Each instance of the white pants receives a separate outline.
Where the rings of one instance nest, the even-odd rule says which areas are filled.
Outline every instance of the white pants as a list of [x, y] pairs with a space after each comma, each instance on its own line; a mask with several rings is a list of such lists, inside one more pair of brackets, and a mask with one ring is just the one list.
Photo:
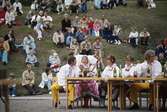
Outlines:
[[36, 30], [37, 35], [37, 39], [42, 39], [43, 38], [42, 33], [43, 27], [42, 29], [37, 27], [34, 27], [35, 32]]

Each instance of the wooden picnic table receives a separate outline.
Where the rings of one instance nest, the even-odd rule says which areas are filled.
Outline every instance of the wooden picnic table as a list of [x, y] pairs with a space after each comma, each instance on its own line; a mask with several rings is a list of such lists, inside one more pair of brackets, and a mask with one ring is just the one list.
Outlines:
[[[91, 80], [97, 80], [95, 81], [105, 80], [107, 81], [108, 95], [108, 112], [112, 112], [112, 88], [113, 82], [119, 82], [120, 84], [120, 108], [121, 110], [125, 109], [126, 102], [125, 97], [126, 99], [126, 95], [124, 93], [124, 83], [128, 82], [132, 82], [132, 83], [144, 81], [149, 81], [151, 80], [153, 84], [154, 92], [153, 90], [154, 98], [154, 111], [158, 112], [159, 110], [159, 83], [163, 81], [163, 82], [166, 81], [167, 83], [167, 78], [156, 78], [154, 79], [146, 77], [136, 77], [120, 78], [121, 77], [115, 78], [108, 78], [108, 79], [93, 77], [94, 78], [90, 77], [82, 77], [77, 78], [67, 78], [67, 87], [69, 83], [74, 83], [78, 81]], [[67, 109], [68, 107], [68, 93], [66, 93], [67, 97]]]

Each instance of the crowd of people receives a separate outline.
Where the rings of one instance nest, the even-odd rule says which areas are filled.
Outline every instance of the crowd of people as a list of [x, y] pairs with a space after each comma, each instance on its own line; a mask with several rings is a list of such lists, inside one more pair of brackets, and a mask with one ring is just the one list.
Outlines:
[[[20, 49], [22, 50], [25, 58], [25, 64], [27, 68], [22, 74], [22, 86], [27, 90], [29, 95], [41, 94], [40, 88], [42, 89], [47, 87], [48, 93], [52, 95], [54, 107], [56, 108], [60, 102], [59, 91], [68, 91], [68, 108], [73, 108], [72, 103], [77, 100], [79, 100], [84, 96], [84, 106], [88, 108], [88, 100], [84, 95], [88, 95], [99, 102], [99, 107], [105, 107], [105, 101], [107, 93], [107, 78], [114, 77], [148, 77], [155, 78], [161, 76], [162, 71], [167, 71], [167, 65], [166, 61], [167, 53], [166, 49], [167, 41], [166, 39], [156, 46], [155, 51], [151, 50], [146, 51], [144, 55], [145, 59], [143, 62], [134, 59], [133, 56], [126, 55], [124, 65], [118, 65], [115, 57], [108, 54], [104, 62], [103, 55], [103, 40], [110, 44], [120, 45], [124, 42], [129, 43], [132, 47], [136, 47], [140, 44], [146, 46], [149, 44], [148, 40], [152, 37], [146, 28], [139, 32], [134, 26], [129, 33], [129, 35], [125, 40], [121, 38], [121, 33], [124, 29], [118, 24], [114, 24], [104, 17], [103, 15], [101, 19], [87, 16], [78, 17], [80, 16], [70, 17], [70, 13], [87, 13], [88, 9], [87, 5], [89, 1], [85, 0], [34, 0], [31, 4], [30, 9], [26, 15], [25, 24], [36, 32], [37, 38], [33, 37], [31, 32], [25, 35], [21, 43], [16, 42], [14, 30], [10, 30], [0, 41], [0, 59], [3, 63], [5, 65], [9, 63], [9, 55], [16, 52]], [[37, 57], [37, 49], [36, 40], [41, 40], [45, 38], [44, 33], [49, 30], [52, 30], [54, 19], [49, 15], [50, 10], [59, 14], [65, 13], [61, 22], [61, 27], [53, 33], [52, 40], [53, 43], [56, 47], [61, 48], [65, 47], [69, 52], [67, 63], [63, 65], [58, 53], [53, 48], [50, 52], [46, 66], [41, 75], [41, 80], [37, 87], [36, 84], [36, 74], [31, 67], [39, 67], [40, 63]], [[18, 16], [22, 16], [24, 12], [22, 3], [17, 0], [10, 2], [10, 0], [3, 0], [3, 7], [5, 11], [5, 24], [10, 28], [17, 24], [16, 17]], [[129, 109], [139, 109], [138, 100], [138, 93], [142, 90], [151, 90], [153, 89], [149, 82], [143, 83], [125, 84], [126, 89], [125, 94], [134, 105]], [[97, 9], [108, 9], [122, 5], [127, 7], [127, 0], [94, 0], [94, 7]], [[106, 79], [99, 82], [95, 81], [79, 81], [76, 85], [70, 84], [67, 88], [65, 79], [69, 77], [100, 77]], [[138, 0], [138, 4], [141, 6], [147, 5], [149, 9], [157, 7], [153, 1], [154, 0], [146, 0], [146, 3], [142, 0]], [[118, 86], [113, 86], [113, 95], [112, 100], [114, 101], [118, 100], [119, 92]], [[16, 96], [16, 83], [9, 86], [11, 96]], [[149, 110], [153, 110], [153, 93], [150, 93], [150, 103]], [[9, 79], [15, 79], [14, 74], [11, 73]]]

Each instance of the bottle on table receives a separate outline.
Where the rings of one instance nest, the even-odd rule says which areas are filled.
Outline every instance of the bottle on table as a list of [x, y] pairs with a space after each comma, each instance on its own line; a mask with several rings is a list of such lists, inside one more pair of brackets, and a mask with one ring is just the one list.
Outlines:
[[164, 65], [164, 77], [167, 78], [167, 61]]
[[147, 77], [151, 77], [151, 66], [148, 66], [147, 71]]
[[117, 76], [117, 72], [116, 68], [114, 68], [113, 75], [114, 78], [118, 77]]
[[123, 78], [121, 77], [123, 77], [122, 74], [123, 76], [122, 71], [122, 66], [120, 64], [119, 69], [120, 69], [119, 72], [119, 77]]

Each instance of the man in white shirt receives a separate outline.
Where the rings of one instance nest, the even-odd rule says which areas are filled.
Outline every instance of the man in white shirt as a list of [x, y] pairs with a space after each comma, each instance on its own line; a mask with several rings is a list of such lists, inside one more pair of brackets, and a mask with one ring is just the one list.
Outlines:
[[37, 11], [39, 6], [38, 1], [36, 0], [31, 4], [31, 10], [33, 11]]
[[55, 107], [56, 109], [57, 107], [58, 102], [59, 104], [59, 90], [62, 89], [66, 89], [64, 90], [69, 91], [68, 94], [69, 98], [68, 96], [69, 99], [68, 100], [68, 108], [72, 108], [72, 102], [74, 101], [75, 93], [74, 86], [73, 84], [69, 84], [69, 85], [67, 88], [66, 82], [66, 78], [71, 77], [79, 77], [80, 73], [80, 71], [79, 67], [76, 66], [76, 58], [72, 56], [73, 57], [69, 57], [68, 62], [66, 65], [62, 66], [57, 74], [57, 82], [54, 83], [51, 88], [52, 92], [52, 96]]
[[[141, 62], [140, 68], [141, 66], [141, 71], [140, 73], [142, 74], [138, 74], [138, 76], [147, 77], [148, 77], [148, 76], [153, 78], [153, 79], [161, 75], [162, 69], [162, 67], [159, 61], [157, 60], [156, 59], [155, 52], [153, 50], [149, 50], [147, 51], [146, 51], [144, 55], [145, 55], [145, 60], [142, 64]], [[153, 88], [151, 87], [149, 82], [144, 82], [146, 83], [134, 83], [130, 88], [128, 91], [129, 91], [129, 97], [130, 101], [134, 103], [134, 105], [129, 109], [138, 109], [139, 107], [137, 101], [138, 103], [138, 92], [140, 92], [142, 90], [149, 90]], [[154, 99], [153, 98], [153, 93], [151, 93], [150, 96], [150, 103], [149, 110], [151, 110], [153, 106]]]
[[156, 4], [155, 4], [154, 0], [146, 0], [146, 1], [148, 8], [149, 9], [156, 8]]
[[139, 35], [138, 31], [136, 31], [133, 27], [132, 30], [129, 35], [129, 43], [130, 43], [132, 47], [136, 47], [138, 44], [138, 39]]
[[139, 37], [140, 35], [141, 45], [148, 45], [148, 41], [150, 37], [150, 34], [146, 29], [145, 27], [144, 29], [141, 33], [140, 31], [140, 34]]
[[52, 25], [52, 21], [53, 21], [52, 17], [47, 14], [47, 12], [45, 12], [43, 18], [42, 16], [43, 21], [43, 25], [45, 29], [51, 29]]
[[14, 10], [17, 14], [18, 15], [22, 15], [23, 13], [22, 8], [22, 4], [17, 0], [14, 2], [16, 3], [13, 3]]
[[13, 11], [11, 10], [13, 9], [8, 9], [5, 14], [5, 24], [9, 26], [7, 27], [12, 27], [14, 25], [15, 21], [15, 15]]
[[[38, 15], [34, 15], [32, 18], [31, 22], [32, 26], [37, 34], [37, 39], [40, 40], [43, 38], [43, 34], [44, 28], [42, 16], [43, 16], [43, 11], [40, 11]], [[33, 24], [34, 24], [34, 25], [33, 26]]]

